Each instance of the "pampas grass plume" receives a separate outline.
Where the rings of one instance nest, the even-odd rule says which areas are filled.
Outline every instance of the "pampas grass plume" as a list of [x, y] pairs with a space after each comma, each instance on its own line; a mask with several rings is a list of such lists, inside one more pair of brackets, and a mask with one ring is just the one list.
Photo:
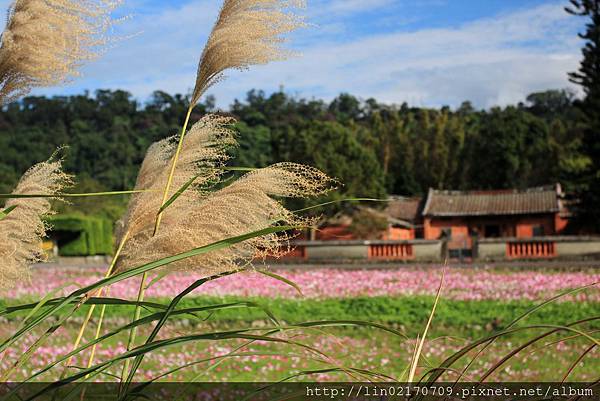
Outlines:
[[[16, 206], [8, 216], [0, 221], [0, 289], [11, 288], [17, 283], [30, 278], [28, 265], [44, 260], [44, 255], [41, 244], [48, 228], [43, 218], [52, 214], [50, 199], [43, 197], [38, 198], [15, 198], [6, 202], [5, 208]], [[72, 183], [71, 177], [63, 172], [61, 160], [50, 160], [34, 165], [21, 178], [13, 194], [24, 195], [37, 195], [42, 194], [52, 196], [57, 195]]]
[[[183, 146], [179, 155], [179, 161], [174, 172], [171, 189], [168, 194], [169, 198], [186, 183], [191, 179], [195, 177], [194, 183], [191, 188], [184, 192], [177, 198], [176, 203], [185, 205], [190, 207], [202, 197], [207, 186], [216, 181], [223, 172], [222, 168], [228, 159], [226, 150], [236, 144], [235, 133], [230, 127], [235, 121], [231, 118], [211, 114], [205, 116], [190, 129], [185, 138]], [[152, 144], [149, 148], [140, 168], [135, 188], [144, 192], [133, 195], [130, 201], [125, 215], [117, 225], [116, 245], [120, 244], [127, 232], [129, 237], [142, 241], [152, 236], [157, 212], [162, 205], [162, 193], [168, 179], [169, 168], [173, 162], [176, 146], [176, 137], [170, 137]]]
[[111, 24], [110, 14], [119, 3], [119, 1], [99, 0], [15, 0], [9, 8], [7, 24], [1, 38], [0, 53], [0, 104], [5, 104], [28, 93], [32, 88], [61, 84], [78, 75], [78, 68], [86, 61], [96, 58], [106, 41], [103, 35]]
[[225, 0], [216, 23], [209, 37], [200, 59], [195, 86], [192, 95], [191, 104], [192, 108], [208, 88], [223, 79], [223, 72], [228, 69], [245, 69], [252, 65], [266, 64], [271, 61], [286, 59], [291, 53], [280, 46], [284, 41], [283, 34], [288, 33], [304, 25], [302, 18], [284, 11], [290, 7], [303, 7], [305, 2], [298, 0]]
[[[293, 163], [281, 163], [253, 171], [221, 189], [214, 191], [201, 191], [202, 187], [187, 190], [164, 211], [161, 229], [157, 234], [152, 231], [157, 209], [161, 204], [160, 190], [166, 179], [173, 148], [164, 140], [151, 146], [139, 174], [138, 185], [150, 191], [135, 195], [123, 220], [120, 239], [125, 237], [125, 231], [129, 234], [117, 266], [117, 270], [127, 269], [215, 242], [269, 227], [281, 222], [296, 226], [305, 225], [309, 223], [286, 209], [276, 198], [281, 197], [308, 197], [323, 194], [332, 189], [337, 183], [317, 169]], [[234, 145], [233, 134], [224, 124], [231, 124], [234, 120], [208, 115], [192, 128], [183, 143], [180, 163], [177, 167], [175, 177], [178, 184], [174, 186], [173, 193], [191, 177], [199, 176], [202, 183], [215, 183], [221, 176], [221, 167], [226, 160], [225, 147]], [[288, 252], [287, 237], [281, 234], [273, 234], [251, 239], [227, 248], [183, 260], [166, 266], [166, 272], [182, 270], [193, 271], [207, 276], [227, 271], [249, 264], [255, 259], [268, 255], [275, 256]]]

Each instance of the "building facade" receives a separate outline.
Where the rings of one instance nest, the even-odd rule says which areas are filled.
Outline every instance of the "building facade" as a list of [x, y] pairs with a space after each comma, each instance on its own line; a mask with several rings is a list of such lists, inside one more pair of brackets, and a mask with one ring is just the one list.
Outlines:
[[[491, 238], [517, 238], [522, 239], [565, 234], [570, 216], [564, 200], [565, 196], [559, 184], [555, 185], [518, 190], [452, 191], [430, 189], [425, 199], [394, 196], [389, 198], [385, 209], [362, 208], [378, 218], [386, 219], [388, 223], [387, 229], [372, 238], [361, 239], [402, 240], [424, 239], [429, 240], [447, 239], [451, 247], [462, 248], [471, 248], [473, 240]], [[354, 236], [351, 229], [353, 220], [351, 216], [343, 215], [330, 220], [322, 226], [314, 239], [321, 240], [348, 240], [359, 239]]]
[[528, 238], [563, 234], [568, 224], [569, 215], [563, 204], [564, 195], [558, 185], [518, 190], [470, 191], [450, 191], [430, 190], [422, 212], [424, 239], [437, 239], [445, 236], [457, 240], [463, 238]]

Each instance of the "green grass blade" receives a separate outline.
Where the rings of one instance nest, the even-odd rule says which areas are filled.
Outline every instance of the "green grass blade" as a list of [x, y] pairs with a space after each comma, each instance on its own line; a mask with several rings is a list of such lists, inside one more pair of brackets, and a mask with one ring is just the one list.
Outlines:
[[356, 320], [326, 320], [322, 321], [318, 321], [306, 322], [297, 323], [291, 326], [287, 326], [283, 328], [294, 327], [317, 327], [321, 328], [326, 327], [366, 327], [379, 329], [383, 331], [387, 332], [407, 340], [408, 338], [406, 335], [394, 329], [381, 324], [366, 321]]
[[74, 285], [74, 283], [66, 283], [59, 287], [48, 292], [30, 311], [27, 315], [22, 321], [22, 325], [23, 324], [36, 314], [42, 307], [52, 300], [53, 296], [65, 288], [69, 286]]
[[[267, 390], [277, 385], [297, 378], [326, 373], [348, 373], [341, 368], [324, 368], [320, 369], [305, 370], [284, 378], [275, 383], [267, 385], [261, 388], [241, 399], [240, 401], [247, 401]], [[349, 368], [349, 370], [359, 374], [379, 380], [383, 379], [395, 382], [397, 382], [396, 378], [370, 371], [365, 369]], [[289, 400], [304, 399], [306, 395], [306, 390], [297, 391], [297, 392], [290, 393], [274, 398], [269, 399], [272, 401], [278, 401]]]
[[[47, 391], [77, 380], [95, 372], [109, 367], [125, 359], [135, 357], [162, 348], [193, 341], [218, 341], [226, 339], [244, 339], [253, 341], [265, 341], [295, 345], [324, 357], [328, 357], [317, 349], [301, 343], [278, 338], [270, 337], [271, 334], [286, 330], [295, 330], [308, 327], [334, 327], [357, 326], [378, 328], [404, 338], [408, 338], [396, 330], [375, 323], [359, 321], [317, 321], [313, 322], [305, 322], [289, 326], [266, 328], [249, 328], [237, 330], [190, 335], [155, 341], [130, 350], [125, 353], [91, 367], [67, 378], [63, 382], [57, 383], [44, 390]], [[30, 377], [28, 381], [34, 379], [70, 357], [93, 345], [119, 333], [140, 325], [149, 323], [159, 319], [164, 315], [163, 311], [153, 315], [142, 318], [135, 322], [130, 323], [102, 336], [59, 358]], [[221, 309], [237, 306], [233, 304], [214, 305], [207, 307], [190, 308], [171, 312], [172, 315], [196, 312], [210, 308]], [[249, 334], [253, 331], [260, 331], [267, 330], [267, 334], [263, 335]], [[257, 304], [243, 302], [236, 305], [251, 304], [255, 307], [261, 307]], [[12, 390], [17, 391], [19, 386]]]
[[[125, 359], [132, 358], [152, 352], [160, 349], [197, 341], [217, 341], [238, 339], [271, 342], [292, 345], [314, 352], [326, 357], [327, 356], [315, 348], [298, 342], [262, 335], [251, 334], [247, 332], [257, 329], [246, 329], [223, 332], [217, 332], [176, 337], [152, 342], [133, 349], [108, 360], [103, 361], [89, 368], [84, 369], [79, 372], [60, 381], [50, 384], [26, 400], [33, 400], [40, 395], [61, 387], [65, 385], [76, 381], [98, 371], [103, 370]], [[128, 395], [124, 392], [123, 396]]]
[[160, 214], [168, 207], [181, 195], [188, 189], [199, 176], [200, 175], [195, 175], [176, 191], [160, 208], [157, 214]]
[[69, 198], [92, 197], [112, 196], [119, 195], [127, 195], [134, 194], [152, 191], [150, 190], [128, 190], [124, 191], [110, 191], [104, 192], [82, 193], [71, 193], [49, 194], [0, 194], [0, 199], [10, 199], [33, 198]]
[[[580, 287], [564, 291], [544, 301], [539, 304], [532, 307], [528, 309], [508, 324], [504, 329], [509, 329], [513, 327], [528, 316], [547, 305], [556, 301], [564, 297], [590, 288], [598, 285], [598, 281], [594, 283]], [[463, 369], [463, 373], [456, 378], [456, 384], [468, 370], [479, 356], [495, 342], [495, 338], [486, 344], [480, 349], [476, 353]]]
[[414, 378], [418, 364], [425, 341], [437, 307], [440, 297], [443, 286], [445, 274], [445, 268], [442, 273], [439, 285], [434, 303], [426, 325], [420, 341], [416, 342], [418, 343], [414, 356], [414, 360], [411, 362], [411, 366], [409, 371], [408, 382], [412, 382]]
[[[93, 297], [84, 302], [87, 305], [107, 305], [130, 306], [139, 306], [147, 308], [160, 309], [166, 309], [168, 305], [152, 302], [139, 302], [132, 300], [127, 300], [115, 298]], [[0, 312], [0, 316], [6, 316], [17, 312], [35, 309], [40, 303], [41, 302], [4, 307]], [[38, 310], [44, 307], [54, 306], [62, 302], [65, 298], [64, 297], [47, 300]], [[76, 304], [81, 300], [75, 299], [70, 302], [70, 304]], [[32, 316], [35, 313], [31, 313]]]
[[[159, 312], [144, 317], [117, 328], [112, 331], [101, 336], [58, 358], [35, 373], [30, 376], [12, 391], [17, 391], [24, 384], [34, 379], [47, 372], [56, 366], [92, 346], [121, 333], [130, 330], [135, 327], [146, 325], [162, 318], [164, 312]], [[171, 312], [171, 316], [184, 315], [202, 312], [245, 307], [256, 308], [261, 308], [263, 307], [255, 302], [240, 302], [212, 305], [201, 307], [187, 308]], [[249, 331], [257, 329], [249, 329]]]
[[600, 341], [589, 334], [581, 330], [575, 329], [569, 326], [551, 325], [539, 325], [540, 328], [551, 328], [552, 330], [544, 334], [526, 342], [526, 343], [514, 349], [505, 356], [486, 371], [480, 379], [481, 382], [485, 381], [487, 378], [501, 366], [518, 353], [524, 349], [539, 341], [539, 340], [559, 331], [569, 331], [580, 335], [587, 338], [595, 345], [600, 345]]
[[449, 368], [469, 352], [477, 347], [497, 338], [519, 332], [533, 329], [546, 328], [551, 327], [556, 332], [557, 327], [567, 327], [574, 326], [598, 320], [600, 320], [600, 316], [583, 319], [563, 326], [535, 325], [516, 327], [505, 329], [475, 341], [467, 345], [446, 359], [437, 367], [424, 374], [423, 379], [427, 376], [429, 376], [426, 383], [429, 384], [435, 383], [447, 368]]
[[596, 344], [592, 344], [582, 353], [579, 356], [572, 364], [567, 371], [563, 377], [560, 383], [564, 383], [573, 371], [585, 357], [588, 354], [592, 351], [593, 351], [596, 346]]
[[[226, 275], [234, 274], [243, 270], [242, 268], [238, 270], [205, 278], [198, 280], [193, 283], [175, 297], [173, 299], [164, 313], [162, 317], [155, 326], [153, 330], [146, 340], [145, 344], [151, 343], [156, 337], [180, 301], [187, 295], [207, 282], [220, 278]], [[127, 393], [128, 388], [134, 377], [137, 370], [141, 364], [144, 356], [143, 354], [136, 357], [132, 365], [129, 373], [125, 382], [125, 393]]]
[[595, 286], [599, 286], [600, 282], [594, 282], [594, 283], [576, 288], [564, 291], [553, 297], [548, 299], [533, 307], [529, 309], [523, 313], [511, 322], [506, 328], [510, 328], [531, 314], [542, 308], [547, 305], [556, 301], [566, 296], [588, 289]]
[[299, 209], [293, 211], [294, 213], [298, 213], [330, 205], [339, 203], [350, 202], [388, 202], [390, 201], [385, 199], [367, 198], [345, 198], [343, 199], [330, 201], [311, 206]]
[[264, 270], [255, 270], [259, 273], [269, 277], [273, 278], [286, 284], [294, 288], [302, 298], [304, 295], [301, 290], [301, 289], [297, 284], [290, 280], [284, 277], [272, 272]]
[[4, 219], [14, 210], [18, 207], [18, 205], [15, 205], [8, 207], [0, 211], [0, 221]]
[[[191, 379], [187, 380], [187, 386], [183, 387], [181, 392], [183, 393], [189, 386], [191, 384], [198, 382], [198, 379], [210, 371], [219, 366], [226, 360], [240, 357], [257, 356], [282, 356], [280, 352], [257, 351], [251, 352], [236, 352], [252, 343], [253, 342], [247, 342], [239, 346], [234, 350], [227, 354], [210, 357], [198, 360], [181, 365], [171, 369], [145, 382], [139, 384], [131, 390], [131, 393], [138, 393], [151, 384], [159, 380], [167, 377], [177, 372], [193, 366], [199, 365], [204, 363], [216, 361], [215, 363], [210, 365], [206, 370], [197, 374]], [[284, 355], [291, 356], [300, 357], [300, 354], [292, 354], [288, 353]], [[177, 401], [181, 398], [177, 396], [173, 397], [173, 401]]]

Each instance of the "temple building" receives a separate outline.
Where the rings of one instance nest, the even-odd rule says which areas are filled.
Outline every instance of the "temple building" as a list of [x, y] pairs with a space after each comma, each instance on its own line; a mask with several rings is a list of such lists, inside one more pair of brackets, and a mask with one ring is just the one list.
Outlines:
[[[564, 234], [570, 217], [561, 185], [556, 185], [517, 190], [495, 190], [451, 191], [430, 189], [425, 199], [394, 196], [390, 197], [385, 209], [362, 208], [370, 211], [375, 218], [385, 218], [388, 223], [388, 228], [374, 239], [388, 240], [437, 239], [445, 238], [453, 242], [456, 247], [470, 248], [473, 238], [527, 238], [560, 235]], [[352, 233], [352, 216], [342, 215], [329, 220], [321, 228], [315, 239], [324, 240], [346, 240], [355, 239]]]
[[568, 222], [569, 214], [563, 203], [564, 195], [559, 184], [558, 185], [519, 190], [467, 191], [442, 191], [430, 189], [421, 213], [423, 221], [423, 235], [425, 239], [435, 239], [445, 236], [456, 238], [474, 236], [481, 238], [507, 237], [522, 238], [557, 235], [563, 234]]

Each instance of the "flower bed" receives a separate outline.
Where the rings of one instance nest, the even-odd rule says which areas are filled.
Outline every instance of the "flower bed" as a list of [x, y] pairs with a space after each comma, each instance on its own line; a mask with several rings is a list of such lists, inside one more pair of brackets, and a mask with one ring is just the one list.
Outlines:
[[[545, 299], [566, 290], [600, 282], [600, 275], [597, 271], [581, 272], [503, 271], [461, 268], [457, 269], [449, 268], [446, 273], [443, 295], [446, 299], [469, 300], [528, 300]], [[344, 270], [328, 268], [309, 270], [287, 270], [276, 272], [297, 283], [307, 298], [330, 298], [366, 296], [389, 296], [434, 295], [439, 284], [441, 269], [428, 269], [411, 267], [394, 270]], [[288, 285], [256, 272], [249, 272], [209, 282], [197, 290], [193, 294], [212, 296], [222, 296], [299, 297], [298, 293]], [[93, 283], [103, 275], [103, 270], [98, 268], [86, 269], [51, 267], [39, 267], [34, 271], [32, 283], [24, 282], [4, 296], [15, 298], [44, 295], [54, 289], [69, 283], [74, 283], [66, 289]], [[147, 292], [147, 297], [173, 297], [199, 277], [183, 273], [170, 276], [154, 284]], [[110, 296], [122, 298], [135, 298], [138, 287], [137, 278], [115, 284], [111, 287]], [[576, 295], [577, 300], [600, 301], [600, 293], [596, 288]]]

